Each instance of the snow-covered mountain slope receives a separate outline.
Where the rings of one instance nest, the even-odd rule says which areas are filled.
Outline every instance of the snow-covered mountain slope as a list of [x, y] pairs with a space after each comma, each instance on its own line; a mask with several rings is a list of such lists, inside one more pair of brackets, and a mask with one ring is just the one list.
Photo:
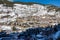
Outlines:
[[[10, 27], [13, 28], [13, 26], [17, 28], [17, 27], [22, 30], [24, 30], [21, 28], [26, 27], [28, 27], [25, 29], [35, 26], [33, 27], [43, 26], [54, 25], [58, 25], [56, 24], [60, 23], [59, 19], [60, 21], [60, 8], [54, 6], [48, 5], [32, 4], [33, 5], [20, 4], [13, 4], [13, 7], [6, 6], [5, 4], [0, 4], [0, 23], [1, 29], [3, 25], [7, 26], [8, 28], [5, 29], [11, 28], [9, 27], [12, 26]], [[11, 29], [9, 29], [9, 30], [13, 30]], [[29, 20], [29, 21], [28, 22], [28, 20]], [[32, 24], [34, 25], [31, 25]], [[5, 27], [4, 26], [4, 28], [5, 28]]]

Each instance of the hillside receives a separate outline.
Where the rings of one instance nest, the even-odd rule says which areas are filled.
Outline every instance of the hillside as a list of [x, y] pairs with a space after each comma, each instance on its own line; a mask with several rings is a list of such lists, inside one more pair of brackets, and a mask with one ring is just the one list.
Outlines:
[[[60, 22], [60, 8], [57, 7], [52, 5], [47, 5], [35, 3], [31, 3], [30, 1], [30, 3], [26, 3], [20, 2], [19, 3], [15, 2], [10, 2], [5, 0], [3, 1], [4, 2], [0, 1], [0, 20], [1, 30], [8, 30], [12, 31], [13, 30], [14, 32], [13, 28], [15, 27], [15, 28], [20, 30], [17, 31], [21, 32], [21, 31], [25, 31], [26, 29], [38, 27], [45, 27], [49, 26], [52, 27], [50, 26], [54, 27], [54, 25], [58, 25]], [[18, 30], [14, 30], [16, 31]]]

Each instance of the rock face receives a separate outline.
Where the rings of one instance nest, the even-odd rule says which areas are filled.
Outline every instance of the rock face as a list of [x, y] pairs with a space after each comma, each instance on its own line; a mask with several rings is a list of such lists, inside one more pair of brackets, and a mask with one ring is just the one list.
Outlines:
[[[51, 5], [40, 5], [40, 4], [32, 4], [32, 5], [26, 5], [26, 4], [13, 4], [13, 7], [8, 7], [8, 6], [6, 6], [5, 4], [0, 4], [0, 28], [2, 30], [4, 29], [5, 30], [4, 28], [5, 28], [5, 27], [2, 29], [2, 26], [6, 26], [6, 30], [8, 30], [9, 29], [9, 30], [13, 30], [13, 27], [15, 27], [16, 28], [16, 31], [22, 32], [21, 31], [25, 31], [27, 29], [32, 27], [47, 27], [47, 26], [51, 26], [51, 25], [57, 25], [58, 23], [60, 23], [59, 19], [60, 20], [60, 8], [54, 6], [51, 6]], [[9, 28], [10, 28], [10, 29]]]

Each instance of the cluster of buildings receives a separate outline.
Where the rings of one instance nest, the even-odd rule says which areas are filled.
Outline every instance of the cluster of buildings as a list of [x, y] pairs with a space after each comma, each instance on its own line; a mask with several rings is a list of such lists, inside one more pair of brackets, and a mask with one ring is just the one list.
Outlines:
[[28, 5], [18, 4], [14, 4], [13, 7], [9, 7], [4, 5], [5, 4], [0, 4], [0, 29], [3, 30], [11, 30], [11, 32], [14, 26], [15, 28], [21, 30], [19, 32], [25, 29], [33, 27], [43, 27], [47, 26], [51, 25], [49, 26], [54, 25], [58, 25], [56, 24], [60, 23], [60, 20], [59, 22], [60, 19], [60, 15], [59, 17], [60, 13], [59, 15], [60, 12], [58, 10], [56, 13], [55, 9], [48, 11], [49, 9], [48, 10], [47, 6], [40, 5], [38, 4]]
[[13, 11], [12, 7], [7, 7], [3, 4], [0, 4], [0, 30], [12, 30], [11, 27], [13, 26], [10, 26], [6, 25], [10, 23], [8, 22], [15, 21], [15, 19], [13, 17], [15, 14]]

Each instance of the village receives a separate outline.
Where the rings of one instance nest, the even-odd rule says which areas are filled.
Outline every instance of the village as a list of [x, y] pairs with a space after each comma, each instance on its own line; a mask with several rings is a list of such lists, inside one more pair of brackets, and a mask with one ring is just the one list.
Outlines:
[[[37, 4], [29, 5], [15, 4], [14, 3], [13, 7], [8, 7], [3, 4], [0, 4], [0, 30], [4, 30], [9, 31], [11, 32], [15, 30], [13, 30], [14, 26], [16, 29], [15, 31], [21, 32], [24, 31], [29, 28], [41, 27], [45, 27], [52, 26], [53, 28], [54, 25], [58, 25], [60, 22], [60, 15], [59, 17], [60, 13], [59, 11], [56, 12], [55, 10], [57, 9], [53, 9], [52, 11], [52, 8], [49, 12], [48, 10], [50, 9], [47, 9], [47, 6], [39, 5]], [[37, 5], [37, 6], [36, 7], [36, 5]]]

